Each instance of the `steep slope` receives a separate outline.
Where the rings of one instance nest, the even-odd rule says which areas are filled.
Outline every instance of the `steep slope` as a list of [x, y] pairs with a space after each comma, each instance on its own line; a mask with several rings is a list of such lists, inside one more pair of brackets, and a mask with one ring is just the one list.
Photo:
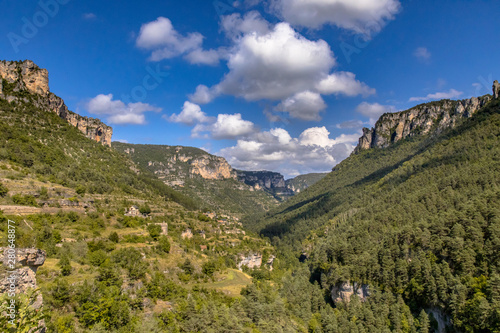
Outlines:
[[237, 173], [227, 162], [224, 158], [212, 155], [198, 148], [177, 146], [125, 144], [118, 142], [113, 142], [113, 148], [128, 155], [134, 162], [152, 172], [162, 181], [199, 202], [204, 203], [206, 207], [214, 210], [240, 214], [266, 211], [277, 204], [277, 200], [272, 195], [238, 181]]
[[[284, 248], [290, 246], [302, 252], [311, 270], [313, 278], [330, 293], [341, 312], [337, 319], [349, 324], [349, 318], [356, 317], [358, 325], [371, 332], [386, 327], [397, 331], [405, 321], [408, 325], [432, 312], [440, 329], [448, 325], [452, 331], [491, 332], [499, 329], [500, 293], [500, 218], [500, 101], [487, 96], [476, 100], [485, 102], [483, 107], [476, 109], [466, 117], [456, 117], [445, 126], [439, 119], [444, 119], [450, 110], [460, 110], [463, 102], [443, 101], [420, 106], [421, 113], [416, 114], [419, 125], [406, 127], [409, 111], [382, 116], [372, 133], [372, 144], [365, 146], [366, 131], [356, 153], [341, 163], [326, 177], [302, 193], [292, 198], [259, 220], [252, 226]], [[354, 304], [354, 308], [346, 308], [341, 304], [355, 293], [366, 302]], [[369, 308], [378, 310], [374, 317], [388, 318], [386, 324], [376, 322], [365, 315]], [[410, 130], [399, 132], [397, 123]], [[388, 141], [376, 139], [378, 134]]]

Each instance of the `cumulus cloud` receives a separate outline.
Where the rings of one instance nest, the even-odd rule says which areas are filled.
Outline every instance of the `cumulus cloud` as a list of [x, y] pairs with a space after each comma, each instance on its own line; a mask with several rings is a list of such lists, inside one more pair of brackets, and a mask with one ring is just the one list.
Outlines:
[[242, 119], [242, 115], [238, 113], [234, 114], [218, 114], [217, 119], [213, 122], [206, 125], [202, 124], [198, 124], [192, 129], [192, 137], [207, 137], [218, 140], [225, 139], [235, 139], [247, 136], [257, 131], [256, 130], [255, 125], [250, 121]]
[[186, 101], [183, 106], [182, 112], [179, 114], [173, 114], [169, 117], [164, 116], [164, 118], [172, 122], [185, 124], [191, 126], [197, 123], [202, 123], [211, 121], [211, 117], [209, 117], [202, 111], [200, 106], [196, 104]]
[[217, 91], [216, 87], [214, 88], [210, 88], [204, 85], [198, 85], [194, 94], [187, 95], [192, 102], [199, 104], [205, 104], [209, 103], [219, 94]]
[[218, 154], [225, 157], [233, 167], [246, 170], [271, 170], [280, 172], [288, 177], [311, 172], [327, 172], [340, 161], [349, 156], [358, 140], [360, 134], [344, 135], [334, 138], [330, 138], [330, 134], [325, 127], [316, 127], [307, 129], [297, 138], [293, 138], [284, 128], [274, 128], [269, 131], [259, 132], [254, 134], [248, 138], [238, 140], [235, 146], [222, 149]]
[[[209, 102], [221, 94], [230, 95], [243, 98], [248, 101], [266, 100], [281, 101], [279, 108], [297, 118], [302, 119], [319, 119], [318, 113], [325, 108], [320, 95], [328, 95], [332, 94], [351, 96], [375, 94], [375, 90], [357, 80], [353, 73], [345, 72], [331, 72], [336, 63], [334, 55], [329, 46], [324, 40], [309, 40], [298, 33], [287, 23], [278, 23], [272, 28], [261, 20], [263, 19], [255, 14], [241, 18], [237, 13], [223, 19], [223, 23], [227, 26], [238, 26], [242, 35], [234, 40], [234, 46], [227, 51], [228, 66], [229, 70], [219, 84], [209, 87], [202, 85], [198, 86], [195, 93], [189, 96], [191, 101], [199, 104]], [[314, 97], [313, 109], [304, 108]]]
[[203, 35], [197, 32], [191, 33], [184, 35], [175, 30], [172, 23], [168, 18], [162, 17], [158, 17], [156, 20], [142, 25], [138, 36], [136, 40], [136, 46], [143, 49], [149, 50], [152, 52], [149, 60], [156, 61], [172, 58], [183, 55], [191, 64], [201, 64], [214, 65], [219, 62], [219, 57], [217, 51], [213, 50], [206, 51], [202, 49]]
[[238, 13], [236, 13], [222, 17], [221, 22], [221, 28], [228, 38], [234, 39], [240, 37], [245, 34], [251, 33], [255, 33], [259, 35], [265, 35], [271, 30], [271, 26], [269, 22], [263, 18], [259, 12], [255, 11], [251, 11], [242, 16]]
[[329, 95], [330, 94], [334, 94], [336, 95], [343, 94], [350, 97], [354, 96], [361, 95], [365, 97], [376, 93], [376, 90], [367, 86], [367, 85], [355, 79], [355, 74], [348, 72], [338, 72], [329, 75], [325, 77], [316, 84], [316, 88], [320, 93]]
[[437, 100], [446, 99], [451, 99], [460, 97], [463, 93], [463, 92], [455, 90], [456, 89], [451, 89], [447, 92], [439, 92], [432, 94], [428, 94], [427, 96], [423, 97], [411, 97], [409, 100], [410, 102], [419, 101]]
[[382, 114], [395, 111], [395, 107], [387, 105], [382, 105], [378, 103], [372, 103], [372, 104], [365, 102], [363, 102], [357, 106], [356, 111], [366, 117], [370, 118], [370, 123], [375, 123], [375, 122]]
[[394, 15], [398, 13], [400, 9], [400, 2], [397, 0], [363, 0], [359, 1], [347, 0], [274, 0], [272, 7], [280, 17], [294, 25], [302, 26], [316, 29], [321, 27], [326, 24], [331, 24], [341, 28], [350, 30], [367, 35], [380, 31], [385, 25], [388, 20], [394, 19]]
[[420, 47], [415, 50], [413, 55], [417, 58], [421, 60], [427, 61], [428, 60], [431, 58], [431, 54], [426, 47]]
[[100, 116], [105, 116], [108, 122], [115, 124], [146, 124], [146, 121], [144, 113], [149, 111], [156, 112], [160, 112], [161, 108], [156, 107], [146, 103], [130, 103], [126, 104], [120, 100], [113, 100], [113, 95], [111, 94], [106, 95], [101, 94], [91, 99], [86, 105], [86, 108], [89, 113]]
[[289, 113], [292, 118], [296, 118], [308, 121], [321, 119], [319, 113], [324, 110], [327, 106], [322, 98], [320, 94], [313, 92], [309, 91], [306, 91], [295, 94], [294, 96], [288, 98], [278, 105], [276, 109], [279, 111]]

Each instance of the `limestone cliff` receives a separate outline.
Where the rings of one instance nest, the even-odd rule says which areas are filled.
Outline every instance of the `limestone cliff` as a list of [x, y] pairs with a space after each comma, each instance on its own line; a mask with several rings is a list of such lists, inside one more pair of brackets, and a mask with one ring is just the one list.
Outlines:
[[[445, 100], [418, 105], [408, 110], [395, 113], [387, 113], [381, 116], [372, 129], [364, 128], [362, 137], [359, 139], [359, 143], [353, 153], [372, 148], [384, 148], [394, 143], [406, 138], [418, 135], [433, 134], [438, 134], [448, 128], [453, 128], [465, 118], [469, 118], [491, 100], [491, 95], [486, 95], [481, 97], [475, 97], [468, 99], [457, 101]], [[495, 80], [493, 95], [498, 96], [500, 86]]]
[[26, 101], [30, 100], [35, 106], [55, 113], [75, 127], [77, 127], [86, 137], [111, 147], [112, 135], [112, 128], [103, 123], [98, 119], [88, 117], [84, 117], [70, 111], [61, 98], [50, 92], [48, 82], [48, 70], [40, 68], [30, 60], [26, 60], [21, 62], [0, 61], [0, 97], [12, 101], [20, 98]]
[[274, 195], [277, 199], [283, 200], [295, 194], [290, 188], [288, 188], [284, 179], [284, 176], [279, 173], [266, 171], [247, 171], [237, 170], [238, 180], [257, 189], [263, 189]]
[[207, 154], [194, 159], [191, 162], [191, 174], [195, 174], [199, 175], [205, 179], [230, 179], [228, 178], [236, 179], [236, 173], [229, 164], [224, 158]]

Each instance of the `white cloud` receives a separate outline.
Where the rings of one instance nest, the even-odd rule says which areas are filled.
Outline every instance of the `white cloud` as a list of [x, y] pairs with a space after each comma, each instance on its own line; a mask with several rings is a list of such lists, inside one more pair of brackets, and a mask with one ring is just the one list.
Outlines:
[[275, 128], [268, 131], [256, 133], [245, 139], [238, 140], [235, 146], [222, 149], [218, 154], [225, 157], [233, 167], [246, 170], [270, 170], [277, 171], [288, 177], [311, 172], [324, 172], [329, 171], [339, 162], [350, 155], [361, 134], [343, 135], [333, 139], [329, 137], [329, 133], [324, 126], [306, 129], [298, 138], [292, 138], [286, 130], [281, 128]]
[[197, 123], [209, 122], [212, 119], [206, 115], [201, 109], [199, 105], [186, 101], [183, 106], [182, 112], [179, 114], [173, 114], [169, 117], [164, 116], [164, 118], [171, 122], [180, 123], [191, 126]]
[[192, 137], [201, 137], [210, 138], [218, 140], [225, 139], [236, 139], [242, 137], [244, 137], [256, 132], [255, 125], [251, 121], [243, 120], [241, 114], [238, 113], [234, 114], [218, 114], [216, 121], [206, 125], [198, 124], [192, 129]]
[[199, 104], [206, 104], [211, 102], [218, 94], [218, 92], [213, 88], [208, 88], [207, 86], [203, 85], [198, 85], [194, 94], [188, 95], [189, 99], [193, 102]]
[[327, 106], [322, 98], [320, 94], [313, 92], [309, 91], [305, 91], [296, 94], [288, 98], [279, 104], [276, 109], [279, 111], [289, 113], [292, 118], [295, 118], [308, 121], [315, 120], [321, 120], [319, 113], [324, 110]]
[[316, 29], [326, 24], [331, 24], [339, 27], [368, 35], [380, 31], [385, 25], [388, 20], [394, 19], [394, 15], [397, 14], [400, 8], [400, 4], [398, 0], [295, 0], [274, 0], [272, 8], [283, 18], [294, 25], [302, 26]]
[[185, 55], [185, 59], [189, 61], [192, 64], [201, 64], [213, 66], [219, 64], [219, 60], [220, 56], [217, 50], [207, 50], [197, 49]]
[[218, 63], [218, 53], [214, 50], [205, 51], [202, 49], [203, 35], [196, 32], [188, 34], [184, 36], [174, 29], [172, 22], [167, 18], [158, 16], [157, 20], [142, 25], [138, 36], [135, 43], [137, 47], [152, 51], [150, 58], [153, 61], [159, 61], [165, 59], [173, 58], [184, 54], [187, 60], [194, 64], [203, 64], [214, 65]]
[[413, 55], [417, 58], [421, 60], [428, 60], [431, 58], [431, 54], [426, 47], [420, 47], [415, 50]]
[[365, 97], [376, 93], [376, 90], [367, 86], [367, 85], [355, 79], [355, 74], [348, 72], [338, 72], [329, 75], [325, 77], [320, 81], [316, 84], [316, 88], [320, 93], [325, 94], [333, 94], [337, 95], [342, 94], [353, 97], [351, 96], [361, 95]]
[[446, 99], [451, 99], [460, 97], [463, 93], [454, 89], [451, 89], [447, 92], [439, 92], [432, 94], [428, 94], [427, 96], [423, 97], [412, 97], [408, 100], [411, 102], [418, 101], [437, 100]]
[[130, 103], [126, 104], [120, 100], [113, 100], [113, 95], [111, 94], [106, 95], [101, 94], [91, 99], [86, 105], [86, 108], [89, 113], [107, 117], [108, 122], [115, 124], [146, 124], [145, 116], [144, 113], [149, 111], [160, 112], [161, 108], [156, 107], [146, 103]]
[[270, 23], [264, 19], [262, 17], [258, 11], [252, 11], [245, 14], [243, 19], [239, 13], [236, 13], [222, 17], [221, 22], [221, 28], [228, 37], [233, 39], [240, 37], [245, 34], [251, 33], [255, 33], [258, 35], [265, 35], [270, 31], [271, 27]]
[[324, 127], [315, 127], [309, 128], [302, 132], [299, 137], [299, 141], [301, 145], [310, 146], [315, 146], [326, 147], [331, 146], [335, 144], [334, 140], [329, 138], [330, 132]]
[[[241, 97], [249, 101], [264, 100], [286, 100], [296, 94], [309, 90], [313, 93], [324, 94], [331, 94], [351, 96], [361, 95], [366, 96], [376, 92], [356, 79], [354, 74], [346, 72], [331, 73], [332, 69], [337, 63], [328, 44], [323, 40], [312, 41], [305, 38], [292, 29], [288, 23], [278, 23], [270, 30], [266, 32], [250, 32], [234, 40], [234, 46], [228, 50], [227, 55], [229, 72], [225, 76], [220, 83], [210, 88], [198, 85], [196, 93], [190, 96], [191, 101], [199, 103], [212, 100], [219, 95], [224, 94]], [[238, 20], [240, 16], [232, 16], [234, 20]]]
[[356, 111], [366, 117], [370, 118], [370, 124], [371, 124], [375, 123], [382, 114], [390, 112], [395, 112], [395, 108], [392, 106], [386, 105], [382, 105], [378, 103], [372, 103], [372, 104], [365, 102], [363, 102], [357, 106]]

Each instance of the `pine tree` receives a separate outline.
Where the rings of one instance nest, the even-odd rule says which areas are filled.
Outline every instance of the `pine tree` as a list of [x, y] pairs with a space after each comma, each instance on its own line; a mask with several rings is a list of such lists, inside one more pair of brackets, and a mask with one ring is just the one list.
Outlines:
[[425, 311], [423, 309], [420, 313], [419, 318], [419, 333], [429, 333], [430, 326], [430, 322], [429, 317]]

